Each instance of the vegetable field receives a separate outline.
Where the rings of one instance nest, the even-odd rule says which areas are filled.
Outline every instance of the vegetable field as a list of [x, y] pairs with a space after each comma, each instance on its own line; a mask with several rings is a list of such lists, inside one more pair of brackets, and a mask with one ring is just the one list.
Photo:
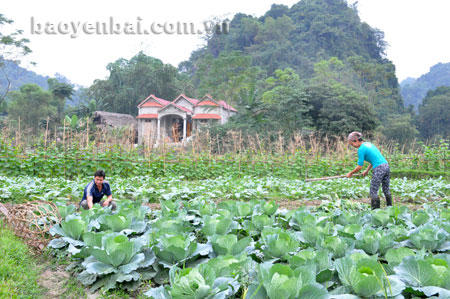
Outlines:
[[[88, 291], [94, 295], [139, 298], [240, 298], [244, 299], [281, 298], [349, 298], [450, 298], [450, 187], [448, 167], [448, 143], [442, 142], [436, 146], [424, 146], [420, 151], [400, 152], [394, 149], [387, 154], [392, 167], [391, 188], [395, 206], [371, 211], [368, 204], [370, 177], [307, 182], [305, 178], [344, 174], [354, 166], [354, 153], [346, 150], [321, 152], [305, 148], [283, 153], [242, 151], [217, 155], [210, 152], [176, 152], [144, 153], [112, 147], [107, 151], [95, 153], [90, 145], [85, 148], [69, 147], [63, 150], [56, 145], [45, 148], [38, 146], [26, 153], [6, 143], [0, 143], [0, 203], [10, 207], [30, 201], [38, 201], [50, 210], [56, 205], [57, 213], [40, 218], [33, 225], [51, 228], [45, 237], [49, 253], [58, 261], [64, 261], [66, 270], [81, 287], [76, 294]], [[90, 210], [77, 210], [84, 188], [97, 168], [105, 169], [117, 207], [116, 211], [96, 205]]]
[[[124, 149], [114, 144], [102, 150], [93, 144], [83, 147], [76, 143], [62, 147], [59, 143], [48, 146], [36, 144], [32, 150], [13, 145], [0, 140], [0, 175], [8, 176], [59, 177], [71, 180], [90, 176], [98, 169], [104, 169], [108, 176], [119, 176], [125, 178], [132, 178], [138, 176], [146, 176], [154, 178], [183, 176], [187, 180], [202, 180], [226, 176], [241, 178], [245, 176], [260, 177], [270, 176], [289, 179], [300, 179], [339, 175], [347, 172], [355, 163], [355, 152], [348, 150], [347, 145], [339, 142], [333, 145], [326, 144], [326, 150], [318, 145], [314, 148], [296, 147], [275, 152], [271, 148], [260, 150], [242, 149], [235, 152], [217, 153], [211, 147], [181, 151], [167, 150], [163, 149], [159, 152], [142, 153], [142, 149]], [[402, 178], [406, 176], [410, 178], [434, 178], [443, 177], [450, 178], [450, 156], [449, 143], [442, 139], [441, 143], [430, 146], [423, 145], [412, 149], [406, 153], [397, 148], [381, 148], [391, 166], [392, 176]], [[242, 144], [235, 147], [240, 149]]]
[[[341, 179], [325, 181], [307, 182], [300, 179], [286, 179], [274, 177], [245, 177], [241, 178], [227, 177], [221, 177], [196, 181], [187, 181], [183, 176], [155, 178], [144, 176], [131, 179], [118, 177], [107, 178], [113, 189], [114, 199], [125, 199], [140, 200], [144, 202], [157, 203], [161, 200], [176, 200], [202, 199], [223, 200], [229, 199], [244, 200], [260, 199], [307, 200], [360, 199], [369, 197], [370, 178], [352, 179]], [[68, 180], [61, 178], [41, 178], [25, 176], [17, 177], [10, 177], [0, 176], [0, 201], [18, 203], [30, 200], [59, 201], [70, 201], [79, 202], [84, 188], [91, 178]], [[391, 182], [391, 192], [398, 201], [419, 203], [450, 198], [450, 182], [441, 178], [434, 178], [415, 180], [404, 178], [393, 178]]]
[[161, 202], [161, 210], [152, 211], [136, 202], [121, 200], [117, 212], [97, 206], [89, 211], [76, 212], [74, 206], [58, 206], [63, 220], [50, 231], [56, 238], [50, 242], [49, 247], [69, 253], [73, 262], [69, 267], [76, 270], [78, 279], [92, 290], [122, 288], [132, 291], [140, 287], [143, 281], [151, 279], [151, 287], [144, 292], [147, 297], [156, 298], [408, 298], [412, 296], [448, 298], [450, 294], [450, 210], [437, 203], [425, 206], [423, 210], [412, 211], [402, 205], [374, 211], [369, 211], [360, 205], [345, 201], [310, 209], [280, 210], [274, 201], [223, 201], [217, 204], [207, 200], [193, 199], [188, 201], [166, 200]]

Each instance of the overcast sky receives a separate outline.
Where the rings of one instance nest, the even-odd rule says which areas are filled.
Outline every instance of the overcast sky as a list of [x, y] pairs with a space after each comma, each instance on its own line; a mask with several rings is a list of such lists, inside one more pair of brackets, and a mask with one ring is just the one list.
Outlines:
[[[202, 22], [215, 16], [231, 18], [237, 11], [261, 17], [273, 3], [285, 4], [290, 7], [299, 0], [255, 0], [249, 1], [239, 0], [217, 1], [205, 0], [183, 1], [167, 0], [163, 1], [141, 0], [118, 1], [108, 0], [84, 0], [72, 1], [50, 0], [33, 1], [16, 0], [2, 1], [0, 12], [10, 19], [14, 20], [14, 28], [24, 30], [24, 36], [30, 39], [30, 46], [34, 52], [26, 59], [37, 63], [36, 67], [26, 66], [38, 73], [51, 76], [58, 72], [69, 78], [74, 83], [88, 86], [96, 79], [104, 79], [107, 75], [106, 65], [122, 57], [128, 59], [141, 50], [149, 55], [176, 66], [180, 62], [189, 58], [191, 52], [204, 43], [198, 35], [160, 34], [138, 35], [115, 34], [104, 35], [79, 33], [75, 38], [68, 34], [37, 34], [49, 22], [55, 24], [62, 22], [69, 24], [103, 22], [108, 23], [111, 17], [117, 23], [132, 22], [137, 28], [138, 16], [142, 27], [147, 28], [153, 23], [176, 22], [194, 23], [198, 29], [202, 29]], [[431, 66], [437, 63], [450, 61], [450, 40], [448, 36], [450, 0], [359, 0], [358, 6], [361, 19], [373, 27], [378, 28], [385, 32], [385, 39], [389, 44], [386, 56], [396, 64], [397, 76], [400, 81], [408, 77], [418, 77], [427, 72]], [[63, 26], [63, 31], [69, 30]], [[44, 26], [39, 29], [38, 24]]]

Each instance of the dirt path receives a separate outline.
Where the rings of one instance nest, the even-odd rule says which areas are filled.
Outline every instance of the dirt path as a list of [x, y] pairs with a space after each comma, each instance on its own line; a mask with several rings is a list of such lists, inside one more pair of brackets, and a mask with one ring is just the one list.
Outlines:
[[51, 266], [46, 266], [43, 271], [38, 280], [39, 285], [40, 285], [47, 290], [42, 298], [61, 298], [65, 291], [64, 286], [69, 278], [70, 278], [70, 274], [65, 271], [61, 266], [56, 269], [51, 269]]
[[[46, 299], [57, 299], [61, 298], [76, 299], [82, 298], [91, 299], [99, 298], [99, 294], [95, 293], [91, 295], [86, 288], [85, 290], [81, 284], [75, 283], [70, 280], [76, 280], [73, 278], [71, 278], [71, 274], [65, 271], [65, 265], [53, 265], [47, 264], [49, 263], [44, 261], [43, 270], [38, 280], [38, 284], [46, 290], [42, 297]], [[80, 297], [80, 292], [84, 293]]]

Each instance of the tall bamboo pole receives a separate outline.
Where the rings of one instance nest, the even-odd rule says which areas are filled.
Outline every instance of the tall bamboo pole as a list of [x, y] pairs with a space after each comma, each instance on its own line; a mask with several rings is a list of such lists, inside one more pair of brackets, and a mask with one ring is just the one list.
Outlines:
[[46, 151], [47, 139], [48, 131], [49, 117], [47, 117], [46, 127], [45, 136], [44, 144], [44, 148]]
[[87, 122], [86, 137], [86, 147], [88, 147], [89, 141], [89, 117], [87, 117], [86, 124]]

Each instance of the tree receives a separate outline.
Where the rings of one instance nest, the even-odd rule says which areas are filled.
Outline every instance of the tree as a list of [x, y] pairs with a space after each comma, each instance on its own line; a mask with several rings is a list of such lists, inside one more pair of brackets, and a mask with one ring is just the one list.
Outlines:
[[257, 44], [262, 44], [266, 42], [272, 41], [281, 42], [287, 41], [291, 32], [295, 29], [294, 23], [290, 17], [286, 15], [281, 16], [275, 19], [269, 16], [264, 19], [264, 23], [257, 35], [255, 36], [255, 40]]
[[328, 93], [332, 95], [329, 97], [323, 96], [324, 100], [318, 114], [320, 118], [316, 121], [318, 130], [325, 134], [337, 136], [353, 131], [369, 132], [374, 131], [378, 123], [373, 107], [368, 101], [367, 97], [344, 86], [338, 84], [329, 88], [333, 89]]
[[278, 87], [271, 91], [273, 96], [279, 99], [278, 103], [271, 106], [269, 117], [274, 125], [271, 129], [275, 131], [278, 130], [282, 131], [287, 135], [291, 135], [296, 132], [306, 128], [310, 128], [312, 123], [308, 115], [309, 110], [311, 109], [309, 105], [306, 104], [307, 99], [303, 89], [297, 85], [288, 85], [286, 86]]
[[208, 55], [197, 61], [197, 70], [193, 80], [197, 90], [196, 96], [200, 97], [208, 93], [219, 99], [223, 99], [233, 104], [237, 102], [242, 89], [249, 89], [257, 84], [257, 81], [262, 79], [265, 74], [259, 67], [251, 66], [251, 58], [239, 51], [222, 52], [216, 59], [212, 55]]
[[323, 84], [317, 85], [310, 85], [305, 88], [305, 92], [306, 102], [311, 108], [308, 114], [313, 123], [313, 127], [318, 128], [319, 126], [320, 115], [320, 111], [322, 108], [324, 103], [329, 99], [335, 96], [334, 90], [329, 85]]
[[286, 15], [275, 19], [269, 16], [264, 19], [264, 22], [254, 40], [255, 41], [253, 45], [249, 46], [245, 49], [252, 57], [253, 64], [257, 65], [261, 67], [271, 74], [277, 69], [282, 69], [290, 66], [285, 59], [291, 55], [288, 54], [293, 52], [292, 44], [289, 38], [290, 34], [295, 28], [294, 24], [291, 18]]
[[256, 133], [263, 134], [268, 134], [282, 132], [286, 135], [290, 136], [295, 132], [310, 127], [311, 123], [308, 113], [311, 107], [306, 104], [307, 99], [305, 95], [303, 86], [299, 77], [294, 70], [289, 68], [282, 70], [276, 70], [274, 76], [267, 78], [264, 84], [259, 84], [259, 88], [263, 90], [262, 95], [254, 85], [247, 88], [241, 88], [237, 103], [238, 114], [232, 118], [223, 129], [218, 129], [219, 131], [228, 130], [241, 130], [251, 134]]
[[53, 100], [53, 96], [51, 92], [43, 90], [41, 87], [35, 84], [25, 84], [17, 91], [11, 91], [9, 95], [11, 99], [7, 109], [9, 119], [20, 120], [22, 128], [26, 128], [36, 132], [40, 125], [49, 117], [53, 120], [57, 113], [57, 108], [51, 105], [51, 101]]
[[179, 74], [176, 68], [169, 64], [165, 64], [160, 60], [146, 55], [140, 52], [131, 59], [127, 60], [122, 58], [108, 65], [109, 77], [105, 80], [96, 80], [93, 85], [89, 88], [89, 98], [93, 99], [97, 102], [102, 102], [107, 105], [107, 111], [137, 115], [137, 105], [150, 94], [154, 94], [158, 97], [172, 101], [179, 93], [186, 92], [179, 86], [188, 87], [189, 85], [182, 82], [186, 81], [183, 74]]
[[103, 101], [103, 99], [93, 99], [90, 97], [90, 93], [87, 88], [83, 88], [79, 90], [80, 96], [80, 100], [75, 106], [69, 107], [65, 110], [66, 115], [75, 115], [79, 118], [89, 117], [96, 111], [106, 111], [108, 104]]
[[56, 106], [57, 110], [57, 121], [60, 121], [64, 116], [64, 110], [66, 102], [66, 99], [70, 99], [74, 93], [74, 87], [66, 83], [62, 83], [58, 82], [58, 80], [53, 78], [49, 78], [48, 81], [49, 89], [52, 94], [54, 98], [54, 100], [52, 103], [53, 106]]
[[414, 105], [416, 112], [423, 99], [427, 94], [428, 91], [434, 90], [440, 86], [450, 86], [450, 63], [438, 63], [430, 68], [429, 72], [423, 75], [416, 79], [407, 78], [410, 80], [404, 80], [402, 83], [401, 93], [404, 99], [406, 105]]
[[306, 104], [307, 98], [299, 77], [293, 69], [288, 68], [283, 70], [275, 70], [275, 77], [269, 77], [266, 81], [268, 88], [268, 90], [262, 94], [262, 101], [268, 105], [268, 115], [270, 120], [272, 132], [280, 130], [289, 135], [306, 127], [308, 127], [312, 124], [308, 114], [311, 108], [310, 106]]
[[5, 71], [5, 64], [10, 63], [19, 64], [22, 57], [31, 53], [31, 49], [27, 45], [29, 42], [29, 40], [24, 38], [20, 38], [24, 30], [15, 30], [10, 34], [6, 34], [2, 33], [4, 26], [13, 24], [13, 20], [8, 19], [2, 14], [0, 14], [0, 34], [0, 68], [3, 75], [8, 83], [3, 94], [0, 97], [0, 106], [2, 105], [6, 98], [11, 88], [11, 82], [8, 75]]
[[383, 125], [381, 130], [383, 134], [386, 138], [396, 140], [398, 143], [403, 144], [415, 138], [419, 133], [415, 125], [413, 124], [411, 114], [405, 114], [401, 115], [391, 115]]
[[395, 66], [389, 61], [383, 58], [381, 61], [367, 60], [360, 56], [352, 56], [347, 59], [346, 63], [353, 72], [354, 88], [358, 90], [362, 89], [367, 94], [369, 101], [376, 109], [377, 115], [380, 120], [384, 121], [392, 114], [401, 114], [405, 113], [404, 103], [400, 94], [398, 81], [395, 72]]
[[322, 60], [314, 65], [314, 76], [308, 81], [313, 85], [329, 85], [340, 84], [367, 96], [369, 103], [374, 106], [376, 114], [379, 119], [384, 121], [392, 114], [398, 115], [404, 112], [403, 102], [399, 93], [397, 79], [395, 75], [395, 70], [390, 62], [384, 62], [368, 61], [360, 56], [351, 56], [345, 62], [340, 60], [336, 57], [332, 57], [327, 60]]
[[315, 85], [320, 84], [330, 85], [338, 83], [344, 83], [343, 77], [344, 78], [349, 76], [347, 73], [346, 67], [344, 63], [336, 57], [332, 57], [328, 60], [322, 60], [314, 64], [314, 75], [311, 79], [310, 82]]
[[266, 105], [261, 100], [258, 90], [253, 85], [252, 87], [241, 89], [236, 104], [238, 108], [238, 113], [229, 119], [227, 123], [223, 125], [219, 125], [212, 127], [212, 133], [224, 136], [229, 130], [240, 131], [250, 134], [257, 132], [263, 132], [267, 130], [268, 122]]
[[267, 17], [269, 16], [275, 19], [283, 16], [288, 15], [289, 11], [289, 7], [285, 5], [279, 4], [272, 4], [270, 10], [266, 12], [265, 17]]
[[425, 139], [431, 138], [435, 135], [439, 135], [445, 138], [450, 137], [450, 87], [441, 87], [433, 91], [428, 92], [428, 95], [424, 98], [422, 103], [419, 107], [419, 113], [417, 117], [417, 122], [420, 133]]

